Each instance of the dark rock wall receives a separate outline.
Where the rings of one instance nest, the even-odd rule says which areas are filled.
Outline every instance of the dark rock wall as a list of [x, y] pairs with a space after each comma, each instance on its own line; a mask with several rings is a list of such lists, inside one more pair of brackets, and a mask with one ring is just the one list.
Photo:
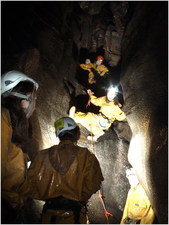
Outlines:
[[[39, 144], [39, 149], [47, 148], [57, 143], [53, 124], [55, 120], [63, 116], [67, 116], [71, 99], [63, 81], [66, 77], [73, 85], [77, 96], [86, 94], [81, 85], [79, 85], [76, 77], [79, 70], [79, 63], [83, 63], [86, 58], [90, 58], [93, 62], [98, 54], [103, 54], [112, 78], [117, 77], [122, 86], [124, 101], [123, 109], [127, 116], [127, 121], [114, 123], [109, 131], [104, 134], [94, 146], [94, 151], [101, 165], [105, 179], [101, 189], [107, 209], [114, 216], [109, 218], [111, 223], [119, 223], [125, 203], [129, 185], [125, 176], [125, 171], [131, 164], [136, 168], [140, 181], [143, 185], [155, 209], [156, 214], [160, 223], [165, 223], [167, 216], [167, 171], [167, 114], [167, 49], [167, 2], [148, 2], [92, 2], [88, 2], [2, 2], [2, 72], [14, 69], [18, 69], [32, 77], [39, 83], [38, 97], [36, 110], [31, 119], [33, 130], [33, 137]], [[107, 223], [103, 208], [97, 193], [89, 200], [89, 218], [91, 223]], [[81, 126], [82, 135], [79, 145], [87, 147], [92, 150], [93, 146], [85, 140], [89, 132]], [[37, 224], [37, 218], [32, 218], [32, 222]], [[31, 207], [35, 210], [37, 202]], [[37, 211], [33, 215], [40, 211], [37, 206]], [[38, 207], [42, 207], [42, 201]], [[132, 139], [130, 144], [131, 134]], [[128, 152], [129, 142], [130, 147]]]
[[[105, 135], [100, 138], [98, 143], [95, 144], [93, 149], [93, 146], [89, 145], [89, 149], [93, 150], [93, 151], [98, 159], [100, 163], [104, 178], [104, 180], [102, 184], [101, 193], [102, 194], [106, 209], [114, 216], [109, 216], [109, 222], [112, 223], [118, 224], [121, 218], [124, 205], [126, 199], [127, 191], [129, 187], [128, 183], [126, 183], [125, 172], [126, 168], [129, 164], [127, 158], [128, 148], [128, 144], [121, 143], [123, 141], [118, 139], [116, 133], [110, 128], [109, 132], [106, 132]], [[91, 197], [89, 204], [89, 218], [91, 223], [105, 224], [107, 221], [104, 212], [103, 204], [99, 197], [98, 192]]]
[[137, 171], [138, 176], [141, 183], [145, 189], [153, 206], [160, 223], [167, 223], [168, 198], [168, 166], [167, 121], [168, 115], [167, 110], [168, 102], [167, 95], [168, 89], [167, 74], [167, 65], [168, 61], [167, 50], [167, 35], [168, 31], [167, 14], [168, 3], [160, 2], [153, 2], [153, 4], [149, 2], [143, 3], [141, 2], [136, 5], [132, 18], [125, 29], [122, 45], [122, 66], [121, 83], [123, 88], [125, 107], [124, 107], [130, 127], [132, 131], [132, 139], [130, 143], [128, 158], [130, 162]]

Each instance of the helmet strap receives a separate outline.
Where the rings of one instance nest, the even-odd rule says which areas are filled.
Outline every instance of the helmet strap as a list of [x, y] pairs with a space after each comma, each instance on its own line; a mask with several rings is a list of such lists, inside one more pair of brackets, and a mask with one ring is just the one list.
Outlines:
[[31, 116], [35, 109], [35, 101], [36, 103], [35, 98], [35, 85], [32, 93], [31, 96], [29, 96], [28, 102], [29, 100], [29, 105], [28, 106], [24, 112], [25, 112], [27, 118], [29, 118]]
[[15, 96], [19, 98], [25, 99], [29, 101], [30, 101], [30, 96], [28, 96], [15, 92], [11, 92], [10, 95]]
[[28, 101], [29, 101], [29, 105], [28, 106], [24, 111], [24, 114], [25, 112], [27, 118], [29, 118], [32, 114], [35, 108], [35, 85], [32, 93], [31, 96], [24, 95], [16, 92], [11, 92], [10, 95], [15, 96], [19, 98], [24, 99]]

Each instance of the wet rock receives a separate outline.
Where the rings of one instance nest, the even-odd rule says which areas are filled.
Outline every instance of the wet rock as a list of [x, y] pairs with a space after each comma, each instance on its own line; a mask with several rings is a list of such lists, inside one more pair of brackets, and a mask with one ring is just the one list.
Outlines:
[[136, 170], [139, 180], [144, 187], [160, 223], [167, 223], [167, 207], [168, 186], [167, 182], [168, 178], [168, 164], [167, 131], [167, 85], [166, 81], [167, 77], [167, 64], [166, 60], [167, 53], [165, 45], [167, 41], [167, 26], [166, 22], [167, 13], [165, 4], [158, 3], [152, 4], [142, 4], [136, 4], [133, 16], [128, 25], [124, 34], [124, 38], [122, 44], [122, 53], [123, 57], [122, 64], [122, 70], [121, 83], [123, 88], [124, 98], [124, 110], [127, 116], [127, 119], [132, 132], [132, 138], [130, 144], [128, 157], [129, 161]]
[[[94, 150], [102, 168], [105, 179], [102, 189], [106, 207], [115, 216], [110, 218], [111, 223], [119, 223], [121, 218], [129, 186], [125, 174], [125, 170], [132, 165], [136, 168], [139, 179], [143, 185], [151, 201], [160, 222], [164, 224], [167, 220], [167, 171], [167, 128], [166, 124], [167, 118], [167, 48], [167, 36], [165, 32], [168, 28], [166, 16], [167, 5], [163, 2], [150, 3], [106, 2], [80, 2], [69, 2], [63, 3], [59, 2], [28, 2], [26, 11], [22, 3], [2, 2], [3, 15], [2, 20], [2, 71], [17, 69], [27, 73], [39, 83], [38, 97], [36, 111], [31, 119], [33, 136], [39, 144], [39, 149], [44, 149], [56, 144], [54, 121], [63, 116], [68, 116], [71, 98], [65, 87], [64, 82], [65, 77], [75, 86], [76, 96], [87, 93], [84, 87], [79, 86], [76, 76], [80, 62], [90, 57], [93, 63], [99, 53], [105, 56], [105, 63], [109, 63], [111, 80], [121, 84], [124, 98], [123, 109], [127, 116], [127, 122], [115, 122], [109, 130], [95, 143]], [[89, 216], [91, 223], [106, 223], [104, 212], [97, 193], [89, 200]], [[41, 203], [37, 201], [32, 208], [38, 213], [32, 214], [32, 222], [39, 221], [39, 214], [42, 208]], [[86, 141], [87, 130], [83, 129], [79, 145], [90, 149], [92, 144]], [[129, 143], [130, 148], [128, 153]]]

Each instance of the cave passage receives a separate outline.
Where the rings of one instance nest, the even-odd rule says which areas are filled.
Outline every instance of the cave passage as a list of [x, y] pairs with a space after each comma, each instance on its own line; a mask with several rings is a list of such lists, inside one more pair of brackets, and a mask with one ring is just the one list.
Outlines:
[[[100, 192], [93, 195], [88, 202], [88, 210], [89, 222], [93, 224], [120, 223], [123, 213], [130, 185], [126, 177], [126, 170], [131, 167], [135, 169], [138, 179], [149, 199], [153, 208], [155, 215], [154, 223], [166, 224], [168, 220], [168, 128], [167, 124], [168, 114], [168, 53], [167, 49], [168, 41], [168, 2], [163, 1], [153, 2], [122, 1], [118, 2], [110, 1], [65, 1], [55, 1], [15, 2], [1, 1], [2, 21], [1, 33], [2, 43], [2, 55], [1, 68], [2, 74], [11, 70], [17, 70], [23, 72], [37, 81], [39, 85], [36, 110], [30, 120], [31, 127], [30, 131], [31, 141], [27, 147], [27, 153], [32, 161], [37, 152], [48, 148], [59, 143], [55, 135], [54, 122], [64, 116], [70, 116], [78, 123], [81, 133], [78, 145], [89, 149], [98, 158], [104, 178]], [[20, 216], [20, 223], [33, 224], [41, 223], [40, 215], [45, 201], [29, 199]], [[1, 207], [3, 218], [3, 223], [13, 224], [16, 211], [12, 211], [11, 207], [2, 202]], [[109, 213], [107, 218], [105, 212]]]

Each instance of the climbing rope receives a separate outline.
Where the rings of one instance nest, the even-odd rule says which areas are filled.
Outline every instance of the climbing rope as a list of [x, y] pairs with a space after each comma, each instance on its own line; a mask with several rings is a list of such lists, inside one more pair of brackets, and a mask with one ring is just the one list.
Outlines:
[[90, 98], [87, 103], [86, 108], [90, 106], [91, 100]]
[[[98, 192], [98, 197], [101, 201], [104, 211], [107, 222], [108, 225], [109, 223], [109, 216], [113, 216], [111, 213], [110, 214], [106, 208], [105, 201], [104, 203], [103, 197], [101, 193], [101, 188]], [[90, 134], [92, 138], [91, 141], [91, 148], [90, 149], [93, 154], [94, 154], [94, 142], [92, 130], [92, 124], [88, 125], [90, 126]]]
[[99, 195], [98, 193], [98, 198], [100, 199], [103, 206], [105, 215], [107, 222], [108, 225], [109, 223], [109, 216], [113, 216], [111, 213], [110, 214], [106, 208], [105, 203], [103, 199], [103, 197], [100, 190], [98, 191]]

